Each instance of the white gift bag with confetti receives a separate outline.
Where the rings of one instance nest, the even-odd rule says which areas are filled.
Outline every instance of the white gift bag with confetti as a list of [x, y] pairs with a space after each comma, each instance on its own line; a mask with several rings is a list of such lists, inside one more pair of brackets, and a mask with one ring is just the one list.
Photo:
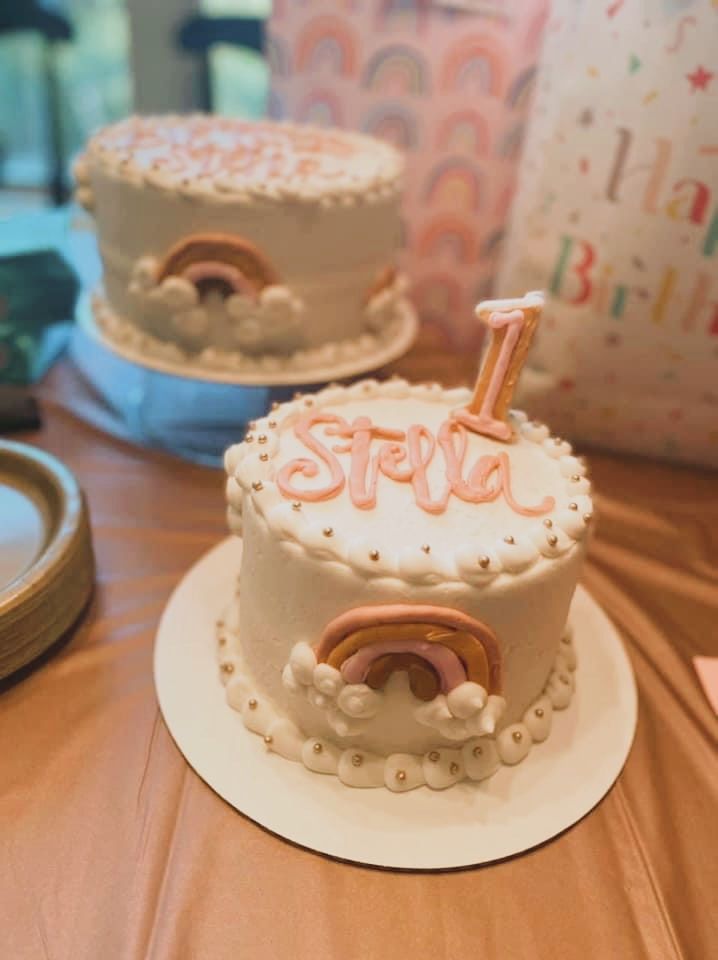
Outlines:
[[582, 442], [718, 466], [718, 2], [711, 0], [555, 0], [547, 27], [534, 116], [526, 147], [500, 281], [501, 290], [546, 289], [550, 299], [532, 358], [534, 377], [525, 377], [522, 400], [533, 413]]
[[406, 251], [403, 263], [412, 283], [412, 294], [424, 322], [431, 323], [436, 337], [454, 345], [476, 341], [478, 332], [473, 316], [474, 304], [492, 291], [504, 229], [512, 197], [549, 0], [364, 0], [350, 3], [333, 0], [275, 1], [269, 27], [268, 54], [271, 74], [270, 113], [275, 117], [358, 129], [387, 139], [408, 152], [405, 203]]

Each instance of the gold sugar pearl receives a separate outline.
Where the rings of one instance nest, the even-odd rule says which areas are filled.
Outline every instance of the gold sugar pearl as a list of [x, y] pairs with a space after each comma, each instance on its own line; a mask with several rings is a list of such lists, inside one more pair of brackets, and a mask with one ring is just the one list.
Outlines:
[[398, 770], [395, 775], [396, 776], [396, 780], [400, 782], [404, 782], [406, 779], [406, 772], [403, 770]]
[[490, 557], [486, 556], [487, 555], [482, 555], [478, 560], [478, 565], [483, 569], [487, 569], [490, 565]]
[[437, 751], [431, 751], [428, 755], [429, 760], [434, 763], [438, 762], [440, 759], [440, 753]]
[[371, 560], [377, 562], [380, 558], [380, 553], [378, 550], [374, 549], [369, 552], [369, 556]]
[[254, 441], [254, 436], [251, 434], [247, 434], [245, 437], [245, 441], [246, 443], [250, 443]]
[[256, 492], [262, 491], [263, 489], [263, 485], [261, 481], [253, 481], [251, 485], [253, 490]]
[[222, 635], [222, 636], [219, 637], [218, 642], [219, 646], [225, 646], [227, 641], [226, 637]]
[[547, 518], [543, 520], [543, 525], [548, 528], [551, 528], [553, 525], [553, 521], [549, 518]]
[[273, 401], [270, 407], [271, 411], [275, 411], [279, 409], [280, 405], [280, 403], [276, 401]]
[[505, 543], [512, 545], [515, 543], [515, 539], [512, 535], [508, 535], [503, 538]]
[[477, 745], [472, 749], [473, 756], [477, 758], [483, 754], [483, 749], [481, 746]]
[[363, 758], [361, 754], [353, 754], [351, 760], [351, 762], [354, 767], [360, 767], [363, 762]]
[[257, 439], [259, 444], [266, 444], [268, 438], [266, 434], [260, 434]]
[[568, 509], [573, 511], [577, 511], [578, 507], [577, 503], [571, 501], [568, 505]]
[[583, 515], [583, 519], [586, 524], [590, 523], [592, 521], [593, 517], [592, 513], [588, 512]]
[[422, 544], [421, 549], [425, 554], [429, 554], [431, 550], [431, 548], [429, 544]]
[[558, 538], [555, 534], [551, 534], [547, 536], [547, 540], [548, 544], [552, 547], [556, 546], [558, 542]]
[[273, 737], [270, 735], [265, 735], [263, 738], [265, 745], [269, 745], [273, 743]]
[[577, 483], [581, 480], [581, 476], [578, 474], [572, 474], [570, 478], [571, 482]]
[[248, 707], [250, 710], [254, 710], [258, 707], [258, 702], [255, 698], [251, 698], [248, 702]]
[[293, 501], [292, 504], [292, 510], [297, 511], [301, 510], [302, 505], [300, 501]]
[[267, 423], [268, 428], [273, 429], [277, 428], [277, 421], [273, 419], [269, 419]]
[[330, 526], [326, 526], [328, 527], [323, 528], [323, 535], [328, 538], [333, 536], [334, 532], [333, 528]]
[[221, 664], [220, 668], [223, 673], [229, 675], [233, 673], [235, 668], [233, 663], [229, 662]]
[[568, 645], [571, 642], [570, 639], [567, 635], [565, 635], [561, 637], [561, 642]]
[[534, 710], [534, 712], [535, 716], [539, 718], [543, 718], [544, 714], [544, 709], [539, 707]]
[[459, 771], [459, 765], [455, 762], [451, 762], [450, 765], [449, 770], [452, 775], [456, 775]]
[[256, 421], [249, 421], [247, 425], [247, 427], [248, 431], [252, 431], [256, 429], [257, 424]]
[[323, 752], [323, 747], [321, 743], [317, 741], [313, 745], [312, 749], [315, 754], [319, 754]]
[[523, 738], [522, 732], [517, 730], [512, 732], [512, 739], [517, 743], [521, 742]]
[[293, 400], [296, 401], [302, 399], [302, 394], [299, 392], [294, 392], [293, 396]]
[[309, 407], [313, 406], [314, 402], [313, 398], [307, 396], [304, 400], [304, 405], [308, 407]]
[[269, 456], [266, 452], [262, 452], [259, 456], [260, 461], [264, 462], [268, 462]]

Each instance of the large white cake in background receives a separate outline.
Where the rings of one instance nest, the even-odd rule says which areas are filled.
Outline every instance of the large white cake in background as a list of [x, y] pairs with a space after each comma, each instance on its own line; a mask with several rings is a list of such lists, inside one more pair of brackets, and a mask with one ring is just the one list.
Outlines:
[[317, 772], [335, 774], [349, 786], [382, 786], [401, 791], [424, 784], [441, 789], [464, 779], [482, 780], [504, 763], [515, 764], [550, 733], [553, 711], [568, 706], [574, 686], [575, 656], [565, 622], [583, 560], [592, 507], [585, 465], [564, 442], [517, 410], [508, 415], [513, 438], [508, 443], [473, 433], [451, 416], [470, 401], [470, 391], [394, 380], [382, 383], [371, 380], [297, 397], [250, 426], [246, 439], [226, 452], [229, 526], [244, 539], [239, 593], [218, 625], [219, 666], [229, 704], [239, 711], [246, 727], [264, 737], [268, 748]]
[[310, 371], [370, 353], [396, 336], [405, 309], [404, 282], [394, 265], [399, 243], [402, 158], [391, 146], [364, 135], [317, 128], [203, 116], [132, 117], [95, 134], [75, 168], [78, 200], [94, 214], [104, 271], [104, 290], [95, 297], [95, 319], [106, 335], [145, 355], [240, 372]]

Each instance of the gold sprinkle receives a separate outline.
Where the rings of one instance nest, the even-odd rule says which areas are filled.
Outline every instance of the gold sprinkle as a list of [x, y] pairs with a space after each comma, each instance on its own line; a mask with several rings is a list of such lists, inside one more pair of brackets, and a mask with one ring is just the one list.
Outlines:
[[369, 556], [371, 560], [377, 562], [380, 558], [380, 553], [377, 549], [373, 549], [369, 552]]
[[517, 731], [513, 731], [512, 735], [512, 739], [517, 743], [521, 742], [523, 738], [521, 731], [515, 730]]
[[543, 525], [548, 528], [551, 528], [553, 525], [553, 521], [549, 518], [547, 518], [543, 520]]
[[580, 481], [582, 477], [578, 474], [572, 474], [570, 478], [571, 482], [575, 483]]
[[313, 398], [307, 396], [304, 400], [304, 405], [308, 407], [312, 406], [314, 402]]
[[332, 537], [334, 533], [333, 528], [330, 526], [326, 526], [328, 527], [323, 528], [323, 535], [326, 537]]
[[257, 439], [259, 444], [264, 444], [266, 443], [268, 438], [266, 434], [260, 434]]
[[534, 710], [535, 716], [541, 719], [544, 715], [544, 709], [539, 707]]
[[586, 524], [590, 523], [593, 517], [592, 513], [588, 512], [583, 515], [583, 519]]
[[452, 775], [456, 775], [459, 771], [459, 767], [458, 763], [454, 762], [451, 762], [450, 765], [449, 770]]
[[321, 743], [317, 741], [313, 745], [312, 749], [315, 754], [319, 754], [323, 752], [323, 747]]
[[429, 554], [431, 550], [431, 548], [429, 544], [422, 544], [421, 549], [425, 554]]
[[229, 662], [226, 662], [221, 664], [220, 668], [223, 673], [230, 675], [233, 673], [235, 668], [233, 663]]
[[577, 511], [578, 509], [578, 504], [574, 502], [570, 502], [568, 505], [568, 509], [572, 510], [573, 511]]
[[292, 510], [297, 511], [301, 510], [302, 505], [300, 501], [293, 501], [292, 504]]
[[398, 770], [395, 775], [397, 781], [402, 782], [406, 781], [406, 772], [403, 770]]
[[270, 407], [271, 410], [274, 411], [278, 410], [280, 406], [279, 402], [275, 401], [274, 403], [273, 401]]
[[258, 702], [255, 698], [251, 698], [248, 702], [248, 706], [250, 710], [254, 710], [258, 707]]
[[357, 754], [352, 755], [351, 762], [354, 767], [358, 767], [362, 765], [363, 761], [362, 755], [357, 753]]
[[263, 483], [260, 481], [253, 481], [251, 485], [253, 490], [257, 492], [262, 491], [263, 489]]
[[547, 540], [548, 544], [552, 547], [555, 547], [558, 542], [558, 538], [555, 534], [551, 534], [547, 536]]
[[483, 754], [483, 748], [478, 745], [473, 748], [472, 754], [473, 752], [473, 756], [477, 758]]
[[226, 637], [222, 635], [222, 636], [219, 637], [218, 642], [219, 646], [225, 646], [227, 641]]
[[428, 755], [429, 760], [434, 763], [440, 761], [440, 753], [437, 751], [431, 751]]
[[264, 462], [268, 462], [269, 457], [268, 453], [264, 452], [262, 452], [259, 456], [260, 461]]
[[268, 428], [273, 429], [277, 428], [277, 421], [273, 419], [269, 419], [267, 423]]
[[515, 542], [514, 538], [512, 535], [508, 535], [504, 537], [504, 542], [508, 544], [513, 545]]
[[483, 569], [487, 569], [490, 565], [490, 557], [486, 555], [482, 555], [478, 560], [478, 565]]
[[263, 739], [265, 744], [268, 745], [272, 744], [274, 738], [270, 735], [265, 735]]

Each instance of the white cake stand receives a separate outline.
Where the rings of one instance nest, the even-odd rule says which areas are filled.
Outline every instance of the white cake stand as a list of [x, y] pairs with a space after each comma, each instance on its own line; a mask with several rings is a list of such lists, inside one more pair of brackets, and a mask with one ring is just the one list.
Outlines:
[[631, 746], [637, 717], [637, 699], [632, 670], [615, 629], [595, 601], [581, 587], [577, 590], [570, 614], [578, 663], [575, 697], [567, 710], [556, 712], [549, 740], [534, 747], [526, 759], [516, 767], [503, 767], [484, 783], [463, 782], [441, 793], [425, 787], [400, 795], [384, 789], [359, 790], [346, 787], [334, 776], [321, 776], [267, 751], [261, 738], [245, 730], [240, 715], [226, 705], [215, 654], [214, 624], [234, 590], [243, 545], [232, 537], [215, 546], [185, 576], [167, 603], [158, 631], [155, 650], [155, 678], [160, 707], [171, 734], [191, 766], [220, 796], [263, 827], [297, 844], [334, 857], [363, 864], [406, 869], [436, 870], [476, 865], [520, 853], [557, 835], [587, 814], [608, 791], [621, 770]]

